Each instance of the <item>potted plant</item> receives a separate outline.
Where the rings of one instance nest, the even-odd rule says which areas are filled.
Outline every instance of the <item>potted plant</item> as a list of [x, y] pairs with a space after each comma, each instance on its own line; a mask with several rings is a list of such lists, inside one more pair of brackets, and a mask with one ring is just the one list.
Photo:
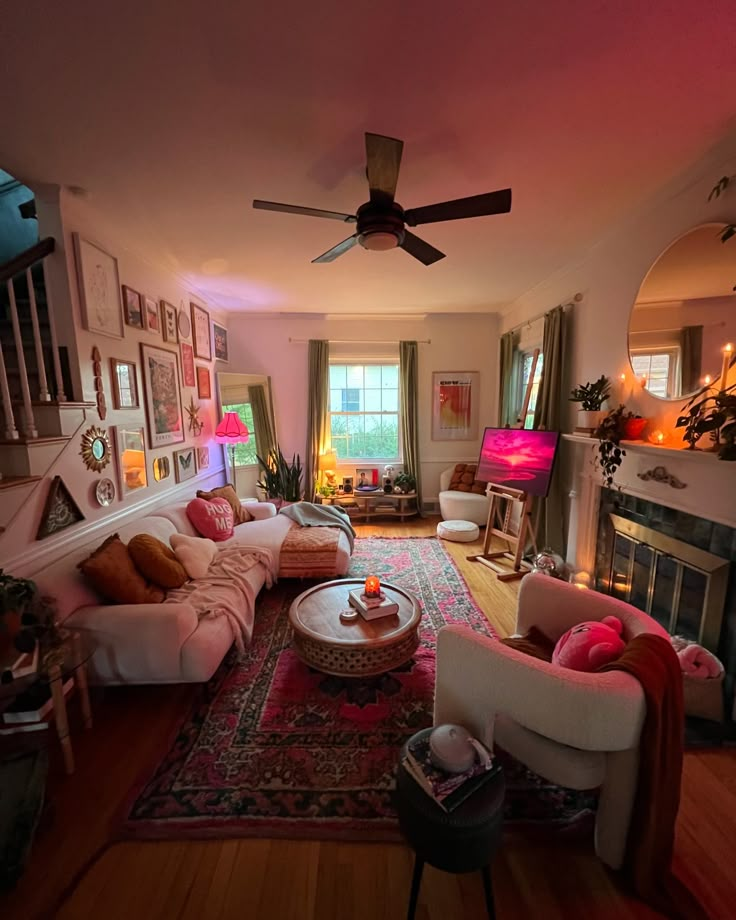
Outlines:
[[719, 459], [734, 461], [736, 457], [736, 384], [721, 391], [710, 389], [701, 390], [682, 409], [688, 413], [679, 417], [675, 427], [684, 428], [683, 439], [688, 445], [688, 449], [695, 449], [698, 442], [705, 433], [710, 434], [713, 444], [713, 448], [717, 450]]
[[640, 440], [648, 419], [644, 418], [637, 414], [629, 412], [623, 419], [624, 427], [624, 438], [628, 440]]
[[621, 404], [615, 409], [609, 411], [601, 421], [595, 431], [594, 435], [599, 441], [596, 466], [601, 472], [605, 487], [612, 488], [615, 481], [615, 475], [619, 468], [626, 453], [625, 449], [621, 447], [620, 443], [625, 433], [625, 426], [628, 418], [632, 417], [632, 413], [626, 413], [625, 407]]
[[610, 394], [610, 381], [604, 374], [595, 381], [579, 385], [572, 390], [568, 400], [580, 403], [581, 407], [578, 413], [578, 428], [591, 431], [597, 428], [601, 422], [602, 416], [601, 410], [604, 403]]
[[299, 502], [302, 498], [302, 480], [303, 472], [299, 454], [293, 455], [291, 463], [286, 460], [280, 448], [271, 449], [266, 461], [257, 454], [257, 459], [262, 471], [262, 478], [258, 480], [257, 487], [263, 491], [269, 500], [274, 500], [278, 508], [285, 503]]
[[34, 581], [22, 578], [16, 578], [0, 570], [0, 680], [5, 683], [13, 679], [12, 666], [20, 653], [32, 653], [38, 644], [42, 656], [61, 641], [55, 621], [54, 610], [50, 599], [41, 597]]
[[416, 479], [414, 475], [406, 471], [401, 471], [395, 476], [393, 483], [394, 492], [401, 494], [406, 494], [414, 492], [416, 488]]

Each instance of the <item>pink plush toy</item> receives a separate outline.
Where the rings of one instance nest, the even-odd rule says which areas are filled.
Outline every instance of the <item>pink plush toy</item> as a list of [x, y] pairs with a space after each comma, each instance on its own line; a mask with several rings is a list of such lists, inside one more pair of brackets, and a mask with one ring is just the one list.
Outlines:
[[552, 663], [574, 670], [591, 672], [618, 658], [626, 644], [621, 637], [622, 623], [617, 617], [607, 616], [601, 621], [587, 621], [576, 625], [562, 635], [555, 646], [552, 657]]

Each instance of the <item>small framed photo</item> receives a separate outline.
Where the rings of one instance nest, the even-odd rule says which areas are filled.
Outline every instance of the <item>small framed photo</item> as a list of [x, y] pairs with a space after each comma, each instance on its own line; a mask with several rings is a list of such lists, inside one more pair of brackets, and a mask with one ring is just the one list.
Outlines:
[[194, 447], [189, 447], [173, 452], [173, 456], [175, 468], [175, 476], [177, 483], [185, 481], [192, 478], [196, 475], [197, 471]]
[[124, 332], [120, 284], [119, 280], [117, 260], [98, 245], [82, 238], [76, 231], [73, 235], [83, 328], [91, 332], [117, 338], [123, 338]]
[[180, 344], [182, 363], [182, 373], [183, 385], [187, 387], [193, 387], [196, 385], [193, 349], [191, 345], [187, 343]]
[[167, 342], [178, 343], [178, 333], [177, 312], [175, 307], [167, 302], [163, 300], [160, 302], [163, 339]]
[[145, 318], [147, 329], [152, 332], [159, 334], [161, 333], [161, 320], [157, 300], [144, 295]]
[[134, 328], [141, 329], [145, 329], [145, 323], [143, 309], [143, 301], [141, 294], [124, 284], [122, 287], [123, 294], [124, 314], [126, 324]]
[[356, 478], [355, 489], [373, 490], [378, 488], [379, 482], [379, 473], [378, 468], [356, 468]]
[[212, 325], [213, 330], [214, 350], [215, 359], [227, 362], [229, 360], [228, 353], [228, 344], [227, 329], [214, 322]]
[[210, 317], [208, 311], [194, 303], [190, 303], [194, 353], [196, 357], [201, 359], [212, 360], [212, 354], [210, 332]]
[[204, 470], [209, 468], [210, 460], [209, 447], [205, 446], [196, 448], [197, 462], [197, 467], [198, 471]]
[[122, 497], [147, 485], [146, 458], [144, 435], [144, 429], [140, 427], [129, 427], [117, 426], [116, 433], [119, 480]]
[[198, 365], [196, 368], [197, 386], [198, 396], [201, 399], [211, 399], [211, 386], [210, 373], [207, 367]]
[[139, 408], [140, 404], [135, 363], [110, 358], [114, 403], [114, 407], [118, 409]]

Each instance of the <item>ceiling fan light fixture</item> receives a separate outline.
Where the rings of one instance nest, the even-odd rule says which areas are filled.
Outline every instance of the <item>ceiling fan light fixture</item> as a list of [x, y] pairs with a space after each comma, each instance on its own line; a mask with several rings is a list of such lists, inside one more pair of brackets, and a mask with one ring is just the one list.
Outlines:
[[386, 251], [395, 248], [399, 245], [399, 239], [394, 233], [383, 231], [360, 233], [359, 240], [360, 245], [367, 250], [374, 251]]

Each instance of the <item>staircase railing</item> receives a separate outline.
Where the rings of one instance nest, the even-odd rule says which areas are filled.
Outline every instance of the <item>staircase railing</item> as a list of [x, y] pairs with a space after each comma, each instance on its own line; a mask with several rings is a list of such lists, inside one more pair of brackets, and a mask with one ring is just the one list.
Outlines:
[[[66, 402], [55, 322], [46, 261], [55, 248], [55, 239], [47, 237], [0, 267], [0, 283], [6, 284], [23, 410], [22, 432], [28, 438], [38, 437], [33, 408], [33, 399], [48, 403], [52, 398], [48, 383], [36, 294], [32, 272], [33, 268], [40, 264], [42, 268], [55, 388], [55, 397], [58, 402]], [[38, 393], [32, 393], [25, 356], [25, 345], [19, 315], [15, 284], [21, 276], [25, 276], [36, 366], [38, 377]], [[0, 339], [0, 393], [5, 421], [5, 439], [15, 440], [19, 438], [1, 338]]]

